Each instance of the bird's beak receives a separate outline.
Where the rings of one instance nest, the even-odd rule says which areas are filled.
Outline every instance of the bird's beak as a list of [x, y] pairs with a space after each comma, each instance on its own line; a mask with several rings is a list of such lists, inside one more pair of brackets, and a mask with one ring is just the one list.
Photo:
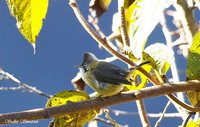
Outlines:
[[80, 65], [76, 65], [73, 67], [79, 68], [83, 65], [81, 64]]

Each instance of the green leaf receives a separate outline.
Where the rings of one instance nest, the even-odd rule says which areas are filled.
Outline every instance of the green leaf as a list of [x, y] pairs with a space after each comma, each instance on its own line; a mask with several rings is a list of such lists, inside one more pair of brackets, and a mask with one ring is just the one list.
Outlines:
[[[65, 116], [56, 117], [51, 125], [51, 127], [53, 123], [53, 127], [79, 127], [79, 126], [81, 127], [89, 121], [93, 119], [99, 111], [100, 110], [92, 110], [88, 111], [82, 112], [77, 113], [64, 115]], [[87, 100], [90, 98], [89, 95], [84, 92], [70, 91], [63, 91], [56, 94], [51, 98], [48, 101], [46, 105], [46, 107], [51, 107], [63, 105], [72, 102], [78, 102], [82, 101]]]
[[187, 91], [186, 94], [191, 104], [196, 107], [197, 106], [199, 106], [200, 94], [200, 92], [196, 91]]
[[191, 79], [196, 79], [200, 80], [200, 31], [194, 36], [192, 45], [189, 50], [189, 54], [187, 64], [187, 69], [186, 74], [188, 79], [193, 80]]
[[48, 0], [6, 0], [11, 14], [16, 18], [17, 24], [16, 22], [17, 27], [23, 36], [31, 43], [33, 47], [35, 47], [36, 39], [41, 29], [43, 24], [43, 20], [45, 17], [47, 12], [48, 6]]
[[128, 31], [130, 38], [131, 44], [131, 48], [134, 54], [137, 58], [140, 58], [142, 56], [142, 52], [146, 43], [146, 41], [148, 37], [158, 23], [160, 18], [160, 16], [162, 16], [163, 11], [167, 8], [172, 4], [173, 0], [164, 1], [162, 0], [137, 0], [127, 9], [126, 14], [126, 19], [128, 23]]
[[[187, 62], [187, 65], [186, 76], [188, 80], [193, 80], [195, 79], [200, 80], [200, 31], [194, 36], [192, 45], [189, 50], [189, 54]], [[187, 96], [190, 102], [193, 106], [199, 106], [200, 96], [200, 92], [196, 91], [188, 91], [187, 94]]]

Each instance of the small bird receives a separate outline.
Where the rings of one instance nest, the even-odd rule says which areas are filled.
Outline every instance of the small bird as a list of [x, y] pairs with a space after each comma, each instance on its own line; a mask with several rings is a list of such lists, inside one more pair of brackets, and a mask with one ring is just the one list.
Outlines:
[[128, 81], [128, 78], [127, 78], [130, 72], [130, 70], [126, 70], [119, 67], [113, 64], [107, 62], [101, 61], [100, 61], [96, 58], [94, 54], [87, 52], [83, 54], [85, 55], [84, 56], [82, 64], [78, 65], [81, 76], [84, 82], [90, 86], [94, 91], [96, 91], [98, 96], [111, 96], [116, 94], [123, 90], [125, 84], [126, 85], [131, 85], [131, 82]]

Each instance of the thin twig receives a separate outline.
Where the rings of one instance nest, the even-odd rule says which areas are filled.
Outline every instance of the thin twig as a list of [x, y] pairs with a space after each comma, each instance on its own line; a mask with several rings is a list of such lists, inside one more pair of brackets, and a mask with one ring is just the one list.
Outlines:
[[3, 71], [5, 70], [0, 69], [0, 76], [1, 74], [4, 78], [2, 79], [7, 79], [12, 81], [18, 84], [20, 87], [25, 89], [26, 91], [35, 93], [44, 97], [50, 98], [52, 96], [50, 95], [49, 95], [37, 89], [36, 88], [22, 82], [11, 74], [7, 72]]
[[186, 35], [187, 40], [190, 46], [192, 43], [192, 41], [193, 37], [197, 30], [196, 27], [195, 21], [193, 15], [193, 9], [190, 9], [187, 4], [187, 1], [183, 0], [176, 0], [176, 3], [173, 4], [176, 9], [178, 13], [178, 17], [179, 17], [184, 29], [184, 31]]
[[130, 42], [128, 34], [126, 22], [125, 17], [125, 12], [124, 7], [120, 7], [119, 13], [120, 15], [121, 20], [120, 18], [121, 23], [120, 30], [121, 30], [121, 34], [124, 46], [125, 47], [129, 47], [130, 46]]
[[118, 123], [114, 120], [113, 120], [109, 114], [109, 109], [104, 109], [105, 117], [116, 127], [120, 127]]
[[[95, 18], [89, 15], [88, 18], [89, 18], [88, 21], [92, 24], [96, 31], [100, 36], [102, 38], [106, 38], [107, 40], [107, 41], [112, 48], [116, 50], [118, 48], [114, 45], [112, 44], [114, 43], [110, 42], [112, 41], [107, 38], [106, 37], [106, 36], [101, 30], [98, 24], [98, 21], [95, 20]], [[101, 47], [102, 46], [99, 42], [99, 47]]]
[[10, 90], [8, 91], [12, 90], [13, 90], [13, 91], [22, 89], [22, 87], [20, 86], [16, 87], [0, 87], [0, 91], [5, 91]]
[[111, 121], [98, 117], [93, 120], [95, 120], [105, 123], [112, 126], [116, 126], [114, 125], [113, 124]]
[[[192, 80], [190, 81], [177, 83], [169, 84], [165, 84], [158, 86], [154, 86], [133, 91], [124, 92], [120, 94], [115, 95], [108, 97], [95, 98], [88, 100], [80, 102], [73, 103], [69, 103], [65, 105], [54, 107], [47, 108], [43, 108], [28, 110], [20, 112], [11, 113], [5, 114], [0, 114], [0, 124], [8, 124], [6, 120], [14, 120], [19, 122], [25, 119], [26, 120], [32, 120], [47, 119], [51, 117], [56, 117], [68, 114], [78, 113], [95, 109], [98, 109], [122, 103], [129, 102], [142, 99], [160, 96], [163, 95], [172, 93], [177, 92], [185, 91], [200, 90], [200, 81], [196, 80]], [[196, 112], [200, 111], [200, 108], [195, 108], [195, 112]]]
[[159, 127], [158, 126], [163, 118], [164, 118], [165, 114], [165, 113], [171, 102], [169, 100], [165, 107], [161, 116], [158, 120], [155, 125], [155, 127]]
[[[123, 55], [118, 52], [108, 45], [107, 40], [105, 38], [101, 38], [89, 25], [84, 18], [77, 4], [76, 0], [70, 0], [69, 4], [72, 8], [77, 18], [81, 24], [90, 35], [95, 39], [97, 43], [101, 44], [108, 52], [114, 56], [116, 56], [120, 60], [128, 64], [133, 67], [137, 65]], [[198, 110], [198, 108], [192, 107], [182, 102], [173, 95], [171, 94], [167, 95], [166, 96], [179, 105], [192, 112], [195, 112], [193, 111]], [[138, 67], [137, 70], [144, 74], [153, 85], [161, 85], [157, 80], [142, 68], [140, 67]]]
[[180, 37], [178, 38], [173, 42], [171, 46], [175, 46], [177, 44], [179, 45], [179, 49], [183, 51], [180, 52], [182, 52], [181, 54], [185, 57], [189, 56], [188, 55], [188, 50], [190, 46], [190, 43], [189, 45], [187, 37], [186, 33], [187, 34], [184, 29], [184, 27], [182, 23], [179, 15], [181, 14], [176, 11], [167, 10], [165, 14], [169, 15], [173, 17], [173, 20], [172, 21], [175, 26], [176, 26], [177, 30], [173, 31], [175, 33], [170, 32], [171, 36], [176, 36]]
[[143, 100], [137, 100], [136, 103], [138, 110], [138, 111], [142, 125], [144, 126], [142, 127], [150, 127], [150, 124], [147, 117], [146, 111]]
[[[119, 110], [111, 110], [110, 108], [110, 112], [114, 113], [116, 116], [122, 115], [126, 115], [137, 116], [140, 114], [137, 112], [131, 112]], [[179, 118], [182, 116], [178, 113], [164, 113], [166, 114], [162, 117], [167, 118], [175, 118], [175, 117]], [[147, 115], [146, 113], [147, 117], [152, 118], [159, 118], [164, 114], [162, 113], [147, 113]]]
[[[99, 121], [112, 126], [115, 126], [111, 121], [98, 117], [93, 120], [95, 120]], [[121, 127], [128, 127], [128, 125], [118, 125]]]
[[116, 38], [120, 38], [118, 37], [121, 36], [118, 32], [114, 32], [112, 33], [106, 37], [107, 41], [111, 41]]
[[182, 127], [186, 127], [188, 122], [189, 122], [190, 119], [193, 114], [191, 113], [189, 113], [185, 120], [183, 122], [181, 126]]
[[99, 32], [99, 35], [103, 38], [107, 37], [105, 35], [101, 30], [98, 24], [98, 20], [94, 20], [96, 19], [90, 15], [88, 17], [88, 22], [89, 22], [93, 25], [97, 32], [98, 34]]

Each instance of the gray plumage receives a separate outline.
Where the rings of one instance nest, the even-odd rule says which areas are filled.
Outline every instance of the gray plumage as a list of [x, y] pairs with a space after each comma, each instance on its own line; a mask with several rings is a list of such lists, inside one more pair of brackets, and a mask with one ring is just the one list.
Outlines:
[[84, 56], [82, 64], [79, 67], [80, 72], [82, 76], [83, 81], [87, 84], [94, 90], [99, 94], [97, 95], [106, 96], [111, 96], [118, 93], [124, 88], [124, 84], [129, 85], [131, 85], [131, 83], [126, 79], [129, 72], [128, 70], [125, 70], [113, 64], [106, 62], [100, 61], [93, 55], [95, 54], [90, 53], [86, 52], [88, 53], [84, 53]]

